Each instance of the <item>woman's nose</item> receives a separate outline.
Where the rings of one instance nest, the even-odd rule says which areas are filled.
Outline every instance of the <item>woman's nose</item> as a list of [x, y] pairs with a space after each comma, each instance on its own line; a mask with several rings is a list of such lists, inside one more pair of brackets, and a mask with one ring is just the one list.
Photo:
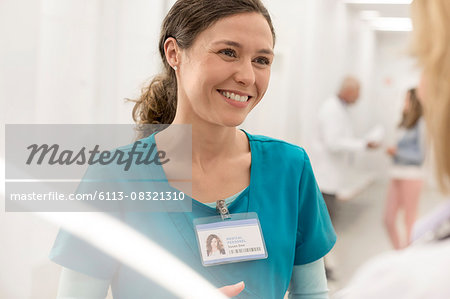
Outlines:
[[255, 83], [255, 76], [254, 67], [251, 61], [244, 61], [238, 65], [237, 68], [235, 75], [235, 79], [240, 85], [247, 86], [251, 85]]

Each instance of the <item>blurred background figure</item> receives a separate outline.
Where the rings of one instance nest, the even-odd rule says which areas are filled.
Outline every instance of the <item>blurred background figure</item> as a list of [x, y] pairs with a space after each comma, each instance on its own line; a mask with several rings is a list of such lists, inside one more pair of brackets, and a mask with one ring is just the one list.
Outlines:
[[335, 209], [337, 193], [342, 186], [342, 182], [343, 174], [348, 166], [349, 154], [371, 148], [376, 148], [377, 144], [355, 136], [351, 117], [348, 110], [350, 106], [354, 104], [358, 101], [360, 93], [360, 83], [355, 77], [347, 76], [343, 80], [337, 94], [330, 97], [325, 101], [319, 109], [318, 116], [318, 128], [313, 149], [315, 164], [315, 169], [320, 189], [325, 199], [332, 221], [335, 219]]
[[[390, 175], [391, 179], [387, 199], [384, 219], [387, 231], [392, 244], [395, 249], [400, 249], [406, 247], [409, 243], [411, 232], [417, 217], [417, 211], [423, 183], [423, 172], [421, 167], [424, 159], [424, 124], [422, 118], [422, 107], [418, 98], [416, 89], [413, 88], [407, 91], [402, 115], [402, 119], [399, 125], [399, 137], [396, 146], [387, 148], [387, 154], [391, 156], [393, 160], [393, 164]], [[399, 212], [404, 212], [405, 235], [402, 235], [397, 228], [397, 221]]]
[[[346, 76], [343, 80], [337, 94], [330, 97], [324, 101], [318, 112], [318, 130], [315, 137], [315, 142], [313, 146], [314, 167], [320, 189], [325, 200], [332, 222], [336, 221], [337, 195], [342, 186], [342, 180], [346, 171], [349, 166], [350, 155], [355, 152], [359, 152], [368, 149], [376, 148], [379, 144], [355, 136], [351, 117], [348, 110], [350, 106], [355, 104], [358, 100], [360, 95], [360, 82], [355, 78], [351, 76]], [[332, 254], [329, 254], [326, 259], [327, 278], [334, 279], [335, 274], [333, 271], [335, 261]]]

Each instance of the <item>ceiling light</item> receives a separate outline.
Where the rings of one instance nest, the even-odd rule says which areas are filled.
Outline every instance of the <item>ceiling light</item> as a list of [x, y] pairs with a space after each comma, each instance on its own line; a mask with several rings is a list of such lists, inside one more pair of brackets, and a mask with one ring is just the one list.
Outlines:
[[381, 18], [377, 18], [371, 21], [371, 24], [374, 30], [381, 31], [411, 31], [412, 29], [412, 23], [410, 18], [397, 18], [387, 17], [383, 17]]
[[380, 17], [380, 15], [379, 11], [373, 10], [362, 10], [359, 15], [361, 20], [368, 21], [375, 19]]

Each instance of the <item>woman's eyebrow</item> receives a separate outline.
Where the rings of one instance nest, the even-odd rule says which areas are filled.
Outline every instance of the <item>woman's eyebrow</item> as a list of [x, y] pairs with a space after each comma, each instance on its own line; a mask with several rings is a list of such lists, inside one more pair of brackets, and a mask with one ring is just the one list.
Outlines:
[[[213, 45], [220, 44], [226, 44], [224, 45], [232, 46], [238, 48], [242, 48], [242, 45], [239, 43], [234, 41], [228, 40], [221, 40], [213, 43]], [[261, 49], [256, 52], [258, 53], [272, 55], [274, 55], [273, 51], [270, 49]]]

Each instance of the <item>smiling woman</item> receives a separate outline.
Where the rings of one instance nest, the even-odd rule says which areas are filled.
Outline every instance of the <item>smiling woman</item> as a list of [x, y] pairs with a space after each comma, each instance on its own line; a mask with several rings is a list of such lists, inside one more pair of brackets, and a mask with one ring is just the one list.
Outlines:
[[[159, 166], [172, 188], [184, 191], [192, 200], [192, 212], [174, 213], [124, 213], [123, 217], [125, 222], [162, 246], [227, 294], [241, 298], [282, 298], [291, 283], [290, 296], [294, 298], [327, 298], [327, 287], [322, 258], [334, 245], [336, 238], [325, 204], [316, 183], [308, 156], [302, 148], [286, 142], [263, 136], [252, 135], [237, 128], [246, 118], [253, 108], [261, 102], [269, 83], [275, 37], [271, 19], [266, 9], [259, 0], [178, 0], [163, 21], [159, 48], [165, 72], [154, 78], [136, 102], [132, 116], [138, 124], [171, 124], [168, 128], [145, 137], [145, 142], [151, 144], [171, 144], [165, 150], [168, 157], [175, 157], [174, 152], [187, 151], [186, 139], [174, 134], [176, 125], [192, 125], [192, 190], [186, 190], [175, 178], [180, 171], [178, 163], [168, 163]], [[90, 282], [98, 280], [98, 289], [110, 284], [115, 298], [171, 298], [171, 293], [113, 259], [107, 257], [74, 237], [62, 232], [59, 236], [51, 255], [52, 259], [67, 268], [92, 276]], [[207, 255], [207, 260], [203, 259], [206, 239], [201, 241], [200, 234], [222, 236], [223, 243], [216, 237], [207, 242], [211, 248], [224, 247], [220, 254]], [[228, 217], [218, 217], [216, 205], [227, 203], [219, 210]], [[224, 240], [242, 240], [238, 249], [232, 248], [233, 242]], [[245, 281], [245, 290], [243, 284], [232, 285], [239, 281]], [[71, 294], [61, 289], [60, 294]], [[88, 281], [87, 288], [93, 287]], [[204, 230], [200, 233], [201, 224]]]
[[[213, 63], [221, 59], [223, 63], [217, 66], [220, 75], [224, 70], [224, 62], [227, 69], [237, 62], [245, 62], [243, 55], [258, 55], [252, 58], [254, 65], [259, 64], [265, 69], [267, 84], [270, 74], [270, 67], [275, 39], [275, 34], [269, 14], [260, 1], [223, 1], [219, 4], [211, 0], [201, 4], [194, 1], [178, 1], [169, 12], [163, 22], [159, 45], [159, 50], [165, 71], [154, 79], [148, 87], [144, 89], [141, 97], [137, 100], [133, 113], [134, 120], [142, 124], [163, 123], [173, 123], [180, 96], [178, 87], [177, 77], [184, 73], [187, 80], [189, 63], [207, 63], [204, 67], [212, 67], [206, 62]], [[243, 44], [247, 44], [247, 37], [255, 33], [260, 35], [260, 46], [256, 41], [251, 43], [253, 47], [261, 46], [261, 49], [243, 48]], [[184, 57], [184, 70], [181, 69], [180, 56], [169, 56], [178, 53], [191, 54]], [[253, 27], [251, 22], [255, 19], [259, 22], [252, 32], [246, 31]], [[224, 21], [220, 26], [211, 30], [206, 30], [219, 21]], [[206, 74], [202, 74], [199, 78], [189, 78], [192, 80], [206, 78]], [[246, 19], [247, 15], [252, 15], [251, 21]], [[240, 87], [236, 89], [234, 94], [239, 94]], [[230, 22], [229, 16], [237, 17]], [[192, 72], [197, 72], [201, 69], [191, 69]], [[203, 58], [202, 54], [211, 54]], [[245, 91], [239, 95], [244, 95], [249, 91]], [[239, 24], [232, 22], [240, 20]], [[259, 57], [267, 54], [269, 57]], [[213, 36], [214, 40], [207, 40]], [[271, 38], [267, 39], [267, 33]], [[212, 73], [215, 69], [209, 69]], [[197, 60], [200, 55], [201, 59]]]
[[[176, 74], [178, 81], [177, 100], [178, 104], [176, 116], [173, 123], [186, 123], [212, 125], [236, 126], [242, 123], [249, 112], [259, 103], [267, 89], [270, 76], [270, 65], [273, 58], [271, 51], [273, 47], [273, 36], [266, 19], [260, 13], [242, 13], [237, 15], [229, 16], [217, 21], [214, 25], [199, 34], [190, 48], [186, 49], [181, 48], [174, 37], [169, 37], [164, 44], [166, 59], [171, 66], [177, 66]], [[246, 28], [245, 32], [241, 28]]]

